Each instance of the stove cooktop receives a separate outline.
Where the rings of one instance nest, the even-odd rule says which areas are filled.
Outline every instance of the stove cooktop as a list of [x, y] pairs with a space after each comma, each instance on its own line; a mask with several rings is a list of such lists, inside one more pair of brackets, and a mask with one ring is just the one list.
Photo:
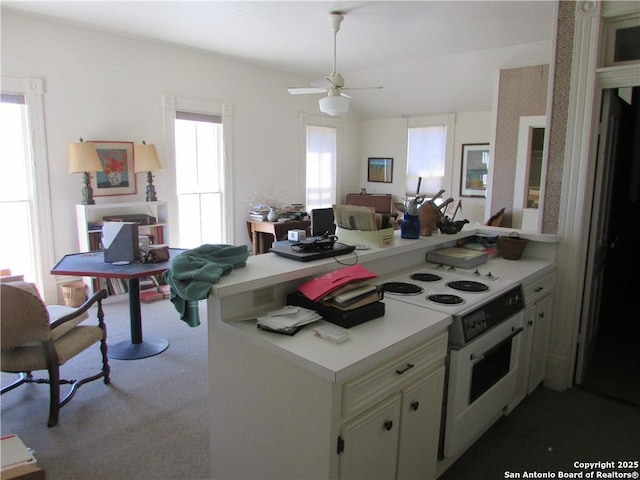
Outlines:
[[462, 315], [480, 307], [510, 287], [516, 284], [516, 282], [493, 275], [489, 266], [483, 265], [469, 269], [464, 269], [427, 263], [423, 267], [385, 282], [388, 285], [398, 287], [395, 292], [393, 288], [385, 289], [385, 299], [391, 299], [454, 315]]

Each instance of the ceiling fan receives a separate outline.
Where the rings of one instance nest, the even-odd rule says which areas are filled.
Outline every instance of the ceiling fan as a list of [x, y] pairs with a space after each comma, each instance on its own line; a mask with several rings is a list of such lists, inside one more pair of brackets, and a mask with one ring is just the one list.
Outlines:
[[340, 25], [344, 18], [344, 14], [340, 12], [331, 12], [328, 17], [334, 36], [333, 63], [333, 69], [330, 75], [311, 83], [312, 87], [292, 87], [288, 88], [288, 92], [293, 95], [304, 94], [314, 94], [325, 93], [328, 95], [320, 99], [319, 103], [321, 111], [330, 115], [335, 116], [348, 112], [349, 107], [349, 102], [350, 96], [343, 91], [346, 90], [379, 89], [384, 87], [361, 87], [357, 88], [349, 87], [345, 87], [345, 82], [343, 77], [336, 69], [336, 44], [337, 34], [340, 29]]

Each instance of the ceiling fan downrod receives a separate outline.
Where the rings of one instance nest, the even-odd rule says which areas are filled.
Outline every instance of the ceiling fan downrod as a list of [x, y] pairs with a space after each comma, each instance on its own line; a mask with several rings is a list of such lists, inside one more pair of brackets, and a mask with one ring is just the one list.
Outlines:
[[332, 75], [337, 73], [336, 59], [337, 55], [337, 34], [340, 30], [340, 26], [344, 18], [344, 14], [337, 12], [331, 12], [328, 17], [332, 30], [334, 34], [333, 51], [333, 66]]

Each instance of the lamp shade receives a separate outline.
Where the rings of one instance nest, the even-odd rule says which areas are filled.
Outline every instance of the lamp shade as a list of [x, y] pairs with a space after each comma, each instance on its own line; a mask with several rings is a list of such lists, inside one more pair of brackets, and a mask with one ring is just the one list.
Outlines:
[[144, 143], [140, 145], [136, 145], [134, 149], [135, 167], [135, 173], [143, 172], [155, 171], [163, 169], [159, 157], [155, 145], [149, 145]]
[[321, 111], [328, 114], [332, 116], [336, 116], [347, 112], [349, 108], [349, 99], [340, 95], [330, 95], [321, 99], [320, 99], [319, 103]]
[[95, 145], [91, 142], [79, 142], [70, 144], [69, 151], [69, 173], [92, 172], [102, 171], [103, 167], [100, 161]]

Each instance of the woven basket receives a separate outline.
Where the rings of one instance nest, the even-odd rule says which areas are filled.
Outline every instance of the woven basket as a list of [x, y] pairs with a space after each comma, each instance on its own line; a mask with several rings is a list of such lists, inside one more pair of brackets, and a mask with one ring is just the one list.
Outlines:
[[509, 236], [502, 236], [498, 238], [500, 252], [503, 258], [510, 260], [519, 260], [521, 257], [528, 242], [529, 241], [525, 239], [521, 239], [517, 234], [512, 234]]
[[70, 282], [62, 285], [62, 290], [64, 302], [65, 305], [71, 307], [77, 307], [83, 304], [87, 299], [86, 285], [82, 282]]

